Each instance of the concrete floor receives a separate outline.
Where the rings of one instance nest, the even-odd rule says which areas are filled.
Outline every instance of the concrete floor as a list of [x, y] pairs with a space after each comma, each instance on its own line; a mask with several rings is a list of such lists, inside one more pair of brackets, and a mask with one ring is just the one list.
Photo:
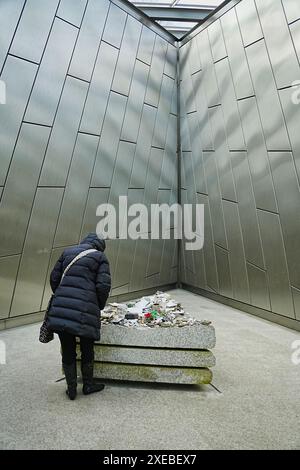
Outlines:
[[65, 397], [65, 382], [55, 382], [61, 377], [59, 344], [57, 339], [46, 345], [38, 343], [39, 324], [32, 325], [5, 331], [0, 334], [0, 339], [6, 341], [7, 363], [0, 366], [0, 449], [153, 449], [157, 450], [176, 449], [300, 449], [300, 366], [293, 365], [291, 359], [293, 341], [300, 338], [298, 333], [182, 290], [172, 290], [171, 295], [183, 304], [186, 310], [197, 317], [211, 320], [216, 328], [217, 346], [214, 351], [217, 359], [212, 386], [192, 387], [129, 383], [107, 383], [104, 392], [86, 397], [80, 393], [73, 403]]

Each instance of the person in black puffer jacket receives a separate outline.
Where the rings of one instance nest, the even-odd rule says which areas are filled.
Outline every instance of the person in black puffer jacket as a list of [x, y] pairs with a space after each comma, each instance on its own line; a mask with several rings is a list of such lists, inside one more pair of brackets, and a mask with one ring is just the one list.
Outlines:
[[[99, 238], [96, 234], [90, 233], [79, 245], [66, 249], [62, 254], [53, 269], [50, 278], [50, 284], [54, 295], [48, 315], [48, 328], [59, 335], [61, 346], [63, 367], [68, 387], [66, 392], [70, 399], [74, 400], [77, 392], [76, 343], [76, 337], [80, 337], [81, 359], [81, 366], [83, 385], [83, 393], [88, 394], [102, 390], [105, 385], [93, 383], [94, 357], [94, 341], [100, 339], [100, 312], [105, 306], [111, 287], [111, 278], [108, 260], [104, 253], [106, 240]], [[62, 280], [63, 272], [69, 264], [80, 252], [95, 249], [76, 261], [69, 269]]]

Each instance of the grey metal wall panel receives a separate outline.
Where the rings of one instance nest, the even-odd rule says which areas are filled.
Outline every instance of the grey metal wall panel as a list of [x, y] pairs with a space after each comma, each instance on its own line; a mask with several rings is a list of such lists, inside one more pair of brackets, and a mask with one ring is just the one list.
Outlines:
[[202, 64], [203, 78], [203, 83], [204, 89], [206, 93], [207, 99], [207, 103], [209, 107], [214, 106], [220, 103], [220, 99], [216, 76], [211, 51], [207, 30], [204, 30], [199, 34], [198, 45], [201, 57]]
[[275, 189], [277, 198], [281, 224], [285, 248], [289, 271], [290, 281], [294, 286], [300, 288], [300, 273], [299, 269], [300, 261], [300, 246], [299, 242], [300, 230], [300, 189], [298, 180], [294, 165], [293, 157], [291, 153], [272, 152], [270, 155], [270, 160]]
[[87, 92], [88, 84], [82, 81], [71, 77], [67, 77], [53, 127], [47, 151], [40, 178], [40, 185], [45, 186], [64, 186], [65, 184], [75, 142], [83, 107]]
[[204, 92], [203, 83], [203, 72], [198, 72], [192, 76], [193, 89], [195, 96], [196, 105], [197, 111], [197, 116], [199, 124], [199, 127], [201, 130], [200, 138], [201, 142], [201, 146], [203, 150], [214, 150], [212, 139], [212, 132], [211, 125], [209, 117], [207, 100]]
[[283, 0], [283, 7], [285, 11], [287, 17], [288, 23], [290, 23], [300, 18], [300, 11], [299, 4], [297, 1], [293, 0]]
[[112, 90], [123, 94], [128, 95], [132, 78], [136, 57], [142, 27], [138, 21], [130, 16], [128, 16], [120, 50], [116, 68], [112, 86]]
[[82, 79], [90, 81], [99, 46], [100, 41], [103, 31], [110, 3], [108, 0], [89, 0], [80, 30], [74, 53], [70, 67], [70, 74]]
[[282, 236], [279, 216], [268, 212], [258, 211], [258, 215], [262, 238], [263, 245], [269, 282], [271, 305], [272, 311], [288, 317], [294, 318], [294, 311], [287, 266], [284, 247], [284, 242]]
[[189, 74], [182, 82], [182, 99], [184, 100], [185, 104], [184, 108], [186, 113], [192, 113], [196, 111], [196, 103], [193, 89], [192, 78]]
[[148, 82], [147, 90], [145, 99], [145, 103], [149, 104], [156, 107], [158, 106], [160, 91], [162, 77], [165, 64], [165, 60], [167, 49], [167, 44], [161, 37], [157, 36], [156, 37], [153, 54], [150, 71]]
[[[159, 194], [159, 200], [174, 202], [177, 196], [177, 92], [176, 69], [177, 49], [131, 15], [127, 15], [125, 4], [113, 4], [108, 0], [50, 1], [38, 2], [31, 0], [26, 3], [26, 11], [21, 21], [17, 24], [24, 2], [3, 0], [0, 4], [0, 11], [5, 13], [5, 24], [1, 26], [6, 38], [1, 43], [0, 62], [6, 60], [1, 79], [5, 80], [7, 88], [7, 104], [0, 107], [0, 148], [1, 156], [0, 179], [0, 218], [3, 224], [0, 258], [0, 277], [5, 290], [0, 299], [0, 317], [29, 316], [46, 308], [50, 293], [49, 276], [53, 265], [64, 248], [75, 244], [90, 231], [95, 232], [99, 218], [96, 214], [98, 205], [110, 201], [117, 205], [119, 194], [128, 194], [130, 202], [156, 202]], [[151, 240], [111, 240], [107, 242], [107, 252], [113, 277], [113, 293], [122, 293], [173, 282], [177, 280], [177, 240], [163, 240], [153, 246], [155, 263], [150, 269], [152, 275], [146, 275]], [[25, 59], [6, 55], [16, 27], [17, 29], [12, 51]], [[41, 22], [31, 27], [32, 19], [41, 13]], [[35, 38], [34, 44], [28, 49], [29, 38]], [[58, 5], [57, 18], [53, 15]], [[147, 80], [152, 68], [152, 79]], [[154, 148], [155, 143], [163, 148]]]
[[295, 316], [297, 320], [300, 320], [300, 290], [293, 287], [292, 286], [292, 291], [294, 304], [295, 312]]
[[200, 204], [204, 204], [204, 244], [205, 242], [204, 257], [207, 286], [217, 292], [219, 291], [218, 277], [216, 263], [216, 259], [215, 248], [212, 231], [212, 225], [209, 201], [208, 197], [199, 193], [197, 196], [197, 202]]
[[164, 75], [162, 79], [161, 90], [159, 102], [157, 111], [156, 120], [152, 145], [161, 148], [165, 148], [166, 135], [170, 110], [171, 110], [172, 94], [174, 84], [174, 80], [169, 77]]
[[137, 54], [137, 58], [149, 65], [151, 64], [153, 51], [155, 42], [155, 38], [156, 36], [153, 31], [148, 28], [144, 26], [143, 25], [140, 41], [138, 50]]
[[227, 56], [227, 53], [225, 45], [221, 27], [220, 20], [217, 20], [211, 24], [208, 28], [208, 34], [212, 52], [214, 62], [218, 61], [222, 59]]
[[225, 59], [215, 64], [217, 79], [220, 92], [222, 108], [229, 149], [232, 150], [243, 150], [245, 146], [239, 113], [237, 102], [231, 75], [230, 67], [227, 59]]
[[84, 109], [80, 127], [80, 131], [99, 135], [102, 128], [111, 87], [112, 82], [115, 71], [116, 63], [118, 56], [118, 50], [114, 47], [106, 43], [101, 42], [97, 59], [91, 81]]
[[257, 41], [263, 37], [263, 34], [260, 23], [254, 0], [244, 0], [236, 5], [236, 11], [243, 40], [244, 47]]
[[193, 74], [201, 70], [202, 68], [201, 58], [200, 56], [198, 44], [199, 35], [197, 36], [196, 36], [194, 41], [191, 41], [190, 47], [189, 51], [190, 51], [188, 58], [189, 67], [190, 69], [190, 73]]
[[11, 256], [5, 257], [0, 258], [0, 281], [1, 285], [0, 294], [0, 319], [4, 318], [8, 318], [12, 298], [15, 284], [15, 281], [19, 264], [20, 258], [20, 254], [15, 256]]
[[130, 89], [126, 110], [123, 127], [122, 131], [121, 138], [132, 142], [136, 142], [138, 137], [139, 127], [140, 122], [142, 114], [144, 101], [146, 90], [149, 71], [149, 66], [139, 61], [136, 61], [132, 79], [132, 85]]
[[46, 278], [57, 218], [63, 191], [61, 188], [38, 188], [27, 233], [19, 270], [17, 278], [15, 291], [11, 309], [10, 316], [22, 315], [26, 313], [38, 312], [40, 309]]
[[229, 259], [232, 283], [233, 297], [238, 300], [247, 303], [250, 301], [249, 292], [249, 288], [247, 271], [245, 259], [245, 254], [242, 235], [239, 218], [239, 214], [237, 204], [227, 201], [223, 201], [223, 206], [229, 253]]
[[81, 239], [91, 232], [95, 232], [95, 229], [100, 218], [96, 216], [96, 210], [99, 205], [103, 204], [108, 202], [109, 190], [108, 188], [90, 188], [86, 205], [85, 210], [84, 216], [82, 220], [82, 224], [80, 238]]
[[134, 161], [130, 183], [130, 188], [143, 188], [145, 184], [147, 170], [150, 154], [155, 122], [156, 114], [156, 109], [148, 105], [144, 105], [138, 137], [135, 156]]
[[288, 88], [279, 91], [279, 94], [284, 114], [286, 124], [292, 149], [298, 175], [298, 178], [300, 178], [300, 134], [299, 130], [300, 108], [300, 104], [293, 104], [293, 93], [295, 99], [298, 100], [300, 95], [299, 94], [299, 88]]
[[11, 47], [10, 52], [13, 54], [34, 62], [40, 62], [50, 29], [60, 0], [45, 1], [35, 0], [27, 0], [15, 37]]
[[[205, 237], [203, 255], [187, 253], [182, 243], [182, 270], [180, 277], [183, 282], [268, 310], [277, 315], [300, 318], [299, 259], [299, 238], [300, 176], [299, 89], [291, 83], [299, 79], [300, 37], [300, 7], [295, 0], [241, 0], [226, 11], [204, 29], [196, 31], [179, 50], [181, 110], [180, 127], [182, 151], [181, 175], [182, 201], [192, 202], [199, 199], [205, 202]], [[218, 33], [221, 22], [223, 35]], [[200, 56], [195, 60], [197, 48]], [[216, 280], [216, 263], [219, 279]], [[216, 91], [217, 82], [220, 92]]]
[[250, 291], [251, 304], [260, 308], [268, 310], [271, 310], [270, 299], [268, 285], [268, 280], [266, 272], [254, 265], [247, 263], [247, 267], [249, 283]]
[[225, 248], [227, 248], [227, 242], [226, 238], [223, 213], [221, 199], [221, 194], [219, 186], [219, 182], [214, 152], [204, 152], [204, 169], [206, 176], [207, 185], [212, 219], [214, 242], [219, 244]]
[[259, 208], [276, 212], [278, 211], [273, 185], [273, 184], [265, 141], [262, 132], [261, 124], [255, 98], [249, 98], [239, 102], [239, 107], [241, 115], [245, 139], [248, 152], [248, 157], [256, 202], [256, 206]]
[[298, 21], [294, 22], [296, 23], [291, 24], [289, 28], [291, 33], [293, 42], [296, 52], [299, 61], [300, 59], [300, 22]]
[[265, 45], [263, 41], [260, 41], [247, 48], [247, 55], [257, 100], [267, 146], [268, 150], [288, 150], [290, 146], [283, 117], [271, 67]]
[[161, 177], [159, 185], [160, 189], [169, 189], [174, 188], [177, 184], [177, 169], [174, 163], [174, 156], [176, 155], [177, 147], [177, 136], [176, 127], [177, 117], [172, 115], [169, 118], [165, 149], [164, 150], [164, 154], [162, 166]]
[[125, 25], [128, 15], [124, 11], [114, 4], [110, 2], [110, 6], [107, 19], [104, 30], [103, 34], [102, 39], [120, 49], [123, 34]]
[[240, 29], [238, 23], [235, 9], [232, 9], [222, 16], [221, 19], [222, 28], [223, 32], [231, 70], [236, 96], [239, 99], [253, 95], [254, 93], [247, 61], [241, 37]]
[[102, 132], [95, 166], [92, 181], [92, 186], [106, 187], [110, 187], [118, 147], [126, 106], [127, 98], [121, 95], [111, 92], [109, 100]]
[[290, 85], [300, 74], [300, 69], [293, 45], [283, 9], [281, 0], [256, 0], [257, 7], [269, 55], [278, 89], [279, 88]]
[[232, 163], [236, 190], [238, 203], [240, 221], [243, 235], [243, 239], [246, 259], [256, 265], [264, 269], [264, 262], [260, 235], [259, 231], [255, 200], [248, 161], [247, 153], [243, 152], [235, 152], [232, 156]]
[[1, 227], [0, 244], [0, 256], [12, 254], [21, 253], [32, 205], [35, 195], [36, 188], [50, 132], [49, 128], [28, 124], [23, 124], [20, 133], [8, 175], [2, 199], [0, 205], [0, 223]]
[[[76, 0], [76, 2], [73, 0], [61, 0], [58, 10], [57, 15], [59, 17], [78, 27], [80, 27], [81, 22], [85, 11], [86, 5], [88, 0]], [[93, 2], [88, 2], [91, 3]], [[99, 22], [99, 17], [98, 20]]]
[[207, 194], [207, 188], [204, 169], [203, 162], [203, 154], [201, 149], [201, 145], [200, 130], [197, 117], [195, 113], [193, 113], [188, 116], [188, 121], [189, 127], [191, 134], [191, 142], [192, 154], [194, 177], [195, 186], [194, 189], [195, 191]]
[[224, 126], [223, 115], [221, 107], [218, 107], [211, 109], [209, 113], [213, 131], [213, 135], [215, 152], [215, 160], [218, 171], [220, 186], [222, 197], [231, 200], [236, 201], [236, 196], [231, 163], [231, 156], [228, 150], [226, 136]]
[[[38, 73], [36, 81], [29, 102], [25, 117], [26, 121], [47, 125], [52, 125], [60, 95], [65, 79], [66, 74], [69, 64], [77, 35], [78, 29], [68, 24], [61, 20], [56, 19], [53, 26]], [[60, 47], [63, 43], [64, 47]]]
[[218, 274], [219, 282], [219, 293], [227, 297], [232, 298], [233, 296], [231, 276], [230, 270], [229, 257], [229, 253], [225, 250], [217, 245], [216, 245], [215, 249], [216, 253], [216, 258]]
[[175, 79], [176, 75], [176, 71], [177, 53], [177, 48], [171, 44], [168, 44], [168, 49], [167, 49], [165, 65], [164, 69], [164, 73], [170, 77], [174, 79]]
[[2, 0], [0, 3], [0, 42], [1, 46], [0, 51], [0, 70], [1, 70], [5, 60], [8, 51], [19, 19], [25, 2], [25, 0]]
[[37, 70], [37, 66], [31, 63], [12, 57], [8, 57], [2, 74], [1, 79], [6, 83], [6, 95], [7, 101], [5, 105], [0, 105], [0, 140], [1, 144], [0, 149], [1, 162], [0, 169], [0, 185], [4, 184], [7, 172], [21, 123], [35, 75]]
[[80, 231], [89, 189], [90, 181], [98, 144], [99, 138], [95, 136], [83, 134], [78, 134], [73, 156], [65, 188], [63, 200], [59, 216], [57, 228], [54, 242], [54, 246], [64, 246], [78, 243], [80, 236]]

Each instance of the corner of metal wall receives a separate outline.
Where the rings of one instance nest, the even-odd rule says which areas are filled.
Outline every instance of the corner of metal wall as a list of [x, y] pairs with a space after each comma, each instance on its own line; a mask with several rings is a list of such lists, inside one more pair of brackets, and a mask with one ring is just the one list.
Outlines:
[[[177, 149], [176, 153], [177, 171], [177, 203], [181, 206], [182, 201], [181, 198], [181, 161], [182, 157], [181, 148], [181, 125], [180, 118], [181, 114], [180, 103], [180, 58], [179, 56], [180, 52], [180, 43], [181, 42], [177, 41], [176, 48], [177, 48], [176, 63], [176, 74], [177, 96]], [[176, 284], [177, 288], [182, 288], [181, 276], [182, 266], [182, 242], [181, 238], [178, 238], [177, 243], [177, 280]]]

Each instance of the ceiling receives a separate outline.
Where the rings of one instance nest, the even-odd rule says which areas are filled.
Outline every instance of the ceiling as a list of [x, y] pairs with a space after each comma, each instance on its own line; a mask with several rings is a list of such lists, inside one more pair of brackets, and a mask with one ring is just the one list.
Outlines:
[[196, 0], [134, 0], [128, 0], [158, 23], [177, 37], [180, 38], [197, 24], [202, 21], [224, 1], [222, 0], [206, 0], [202, 1]]

